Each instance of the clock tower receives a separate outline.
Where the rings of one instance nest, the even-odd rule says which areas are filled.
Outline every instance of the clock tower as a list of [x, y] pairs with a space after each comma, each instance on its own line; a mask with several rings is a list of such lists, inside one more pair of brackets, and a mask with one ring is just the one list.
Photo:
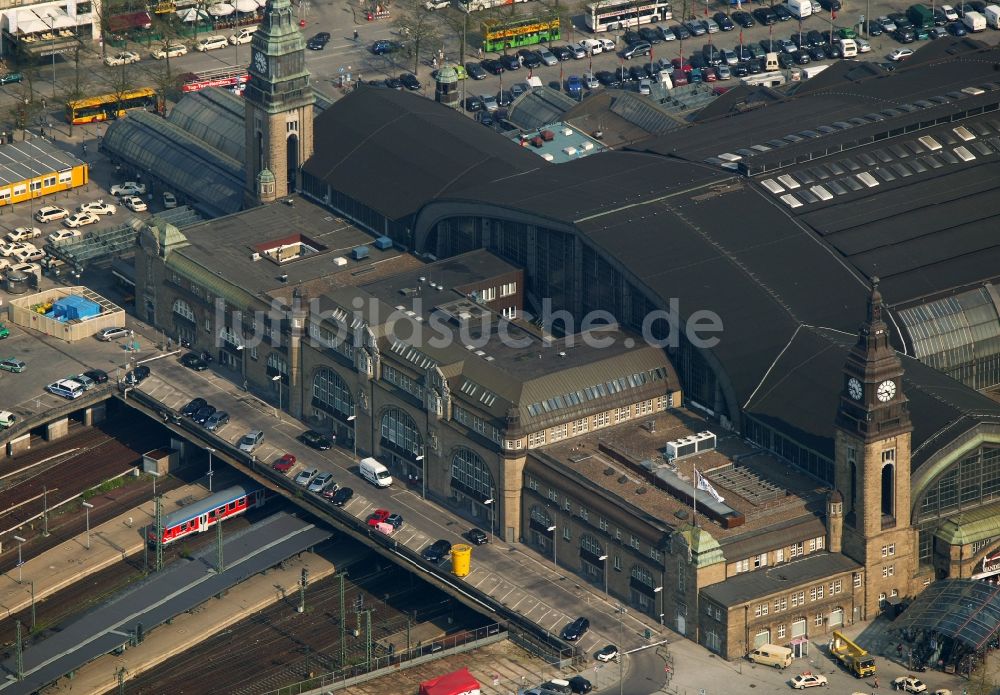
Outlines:
[[248, 204], [267, 202], [286, 195], [295, 188], [299, 169], [313, 153], [313, 112], [314, 96], [305, 62], [305, 43], [288, 0], [267, 0], [260, 26], [253, 34], [248, 84], [245, 91], [246, 183], [246, 197]]
[[903, 387], [903, 367], [900, 359], [890, 344], [878, 278], [872, 278], [872, 287], [867, 306], [867, 316], [859, 331], [858, 340], [849, 352], [845, 363], [836, 421], [835, 446], [835, 486], [843, 498], [843, 552], [865, 566], [864, 579], [865, 595], [862, 619], [874, 618], [886, 599], [910, 594], [910, 582], [916, 570], [916, 532], [910, 527], [910, 445], [912, 426]]

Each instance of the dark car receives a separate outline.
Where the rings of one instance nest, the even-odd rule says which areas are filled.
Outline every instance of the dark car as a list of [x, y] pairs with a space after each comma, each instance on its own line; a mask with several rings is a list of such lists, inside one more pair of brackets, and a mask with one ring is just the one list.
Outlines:
[[401, 90], [405, 88], [402, 82], [399, 78], [394, 77], [390, 77], [386, 78], [384, 82], [385, 86], [391, 89]]
[[825, 52], [822, 47], [823, 46], [809, 46], [807, 50], [811, 60], [818, 61], [825, 60], [826, 56]]
[[200, 356], [192, 352], [184, 355], [179, 361], [182, 365], [195, 371], [203, 371], [207, 369], [208, 365]]
[[669, 28], [675, 36], [677, 40], [685, 40], [691, 37], [690, 31], [682, 24], [678, 24]]
[[659, 32], [655, 28], [647, 27], [643, 27], [639, 29], [639, 34], [641, 39], [652, 44], [657, 44], [662, 42], [662, 38]]
[[508, 71], [517, 70], [521, 67], [521, 65], [517, 55], [511, 54], [505, 54], [499, 57], [499, 61], [503, 69]]
[[210, 431], [216, 431], [230, 421], [230, 417], [228, 413], [224, 411], [217, 411], [209, 417], [204, 423], [205, 428]]
[[309, 39], [306, 45], [309, 50], [322, 50], [329, 42], [331, 38], [331, 34], [328, 32], [319, 32]]
[[632, 30], [626, 30], [623, 35], [623, 40], [627, 47], [645, 40], [638, 31]]
[[200, 409], [192, 416], [192, 420], [198, 424], [204, 424], [217, 410], [214, 406], [206, 405]]
[[440, 539], [425, 548], [421, 553], [423, 559], [433, 563], [439, 563], [449, 555], [453, 544], [446, 540]]
[[642, 80], [647, 78], [647, 74], [642, 66], [631, 66], [628, 70], [629, 80], [633, 82], [638, 82]]
[[478, 528], [472, 528], [467, 532], [466, 537], [473, 545], [482, 545], [488, 543], [488, 536], [485, 532]]
[[806, 65], [812, 62], [809, 54], [807, 50], [801, 50], [801, 49], [791, 54], [791, 55], [796, 65]]
[[810, 30], [806, 35], [808, 45], [815, 46], [821, 45], [824, 41], [823, 37], [820, 31], [816, 30]]
[[106, 372], [102, 370], [90, 370], [83, 373], [83, 375], [89, 378], [97, 384], [102, 384], [108, 382], [108, 376]]
[[526, 68], [532, 69], [540, 67], [544, 64], [541, 55], [535, 51], [527, 49], [522, 49], [517, 52], [517, 55], [520, 59], [521, 64]]
[[688, 74], [688, 80], [690, 84], [699, 84], [704, 82], [703, 72], [701, 68], [696, 68], [691, 70]]
[[514, 84], [510, 86], [510, 96], [512, 100], [517, 98], [523, 94], [528, 92], [532, 88], [526, 83], [520, 82]]
[[794, 66], [795, 62], [793, 57], [791, 54], [783, 53], [778, 53], [777, 58], [778, 64], [780, 69], [789, 69]]
[[891, 21], [895, 24], [897, 29], [904, 28], [912, 28], [913, 24], [909, 19], [907, 15], [903, 13], [890, 13], [888, 16]]
[[867, 31], [868, 35], [872, 37], [881, 36], [884, 32], [883, 28], [878, 22], [872, 21], [867, 21]]
[[820, 6], [825, 10], [829, 12], [832, 11], [840, 11], [842, 7], [840, 0], [819, 0]]
[[551, 50], [558, 60], [565, 62], [566, 61], [573, 60], [575, 56], [574, 52], [568, 46], [554, 46]]
[[762, 50], [764, 54], [771, 52], [780, 52], [781, 48], [779, 44], [777, 39], [772, 40], [770, 39], [763, 39], [759, 41], [759, 45]]
[[745, 61], [741, 61], [734, 66], [732, 66], [732, 73], [734, 77], [745, 77], [749, 75], [749, 69], [747, 64]]
[[723, 62], [723, 58], [718, 48], [711, 44], [704, 44], [702, 51], [702, 56], [707, 64], [712, 66], [719, 65]]
[[753, 10], [753, 16], [761, 25], [769, 26], [779, 22], [778, 17], [769, 7], [762, 7]]
[[771, 5], [771, 8], [778, 17], [779, 21], [787, 21], [793, 18], [794, 16], [789, 9], [787, 9], [786, 5], [782, 3]]
[[389, 524], [396, 530], [400, 529], [404, 523], [403, 517], [398, 513], [393, 513], [385, 518], [385, 522]]
[[755, 58], [747, 61], [747, 67], [750, 74], [759, 74], [763, 72], [763, 65], [760, 59]]
[[842, 58], [842, 52], [839, 44], [836, 43], [832, 44], [824, 44], [822, 47], [824, 51], [825, 55], [827, 59], [838, 59]]
[[138, 365], [135, 369], [126, 373], [125, 378], [125, 383], [129, 385], [136, 385], [145, 379], [150, 375], [150, 368], [145, 365]]
[[609, 87], [617, 86], [620, 82], [614, 73], [609, 71], [599, 71], [595, 73], [595, 77], [602, 86]]
[[953, 35], [957, 37], [966, 36], [968, 32], [966, 27], [964, 26], [963, 22], [951, 22], [945, 28]]
[[4, 85], [14, 83], [18, 83], [22, 82], [23, 77], [21, 73], [17, 72], [8, 72], [0, 74], [0, 85]]
[[563, 639], [570, 641], [577, 641], [586, 633], [589, 628], [589, 620], [584, 617], [579, 617], [564, 628], [561, 634]]
[[338, 489], [330, 500], [331, 504], [340, 507], [344, 506], [353, 496], [353, 489], [348, 487], [343, 487]]
[[320, 433], [313, 430], [307, 430], [298, 437], [299, 441], [316, 450], [329, 450], [332, 446], [332, 440], [328, 437]]
[[479, 96], [473, 95], [468, 97], [464, 101], [464, 107], [467, 112], [472, 113], [482, 112], [485, 108], [485, 104]]
[[480, 61], [480, 65], [488, 74], [499, 75], [505, 70], [500, 60], [490, 59], [485, 59]]
[[466, 71], [468, 76], [475, 80], [480, 80], [484, 79], [488, 76], [488, 72], [479, 64], [473, 62], [469, 62], [465, 64]]
[[936, 8], [932, 13], [933, 21], [936, 26], [944, 26], [948, 22], [947, 18], [945, 14], [940, 8]]
[[421, 89], [421, 84], [414, 74], [410, 73], [404, 73], [399, 75], [399, 79], [406, 88], [412, 91], [417, 91]]
[[583, 676], [577, 675], [568, 679], [572, 693], [583, 695], [592, 691], [593, 688], [591, 682]]
[[905, 44], [912, 43], [916, 40], [916, 35], [911, 26], [907, 28], [899, 28], [893, 33], [893, 37], [897, 42]]
[[753, 17], [750, 13], [743, 11], [737, 11], [732, 14], [732, 20], [743, 28], [750, 28], [754, 27], [756, 23]]
[[713, 19], [719, 27], [721, 31], [730, 31], [734, 29], [734, 24], [730, 17], [723, 12], [718, 12], [713, 15]]
[[648, 56], [652, 50], [652, 45], [644, 41], [639, 43], [631, 45], [622, 51], [622, 57], [627, 60], [630, 60], [635, 57]]
[[370, 51], [376, 55], [386, 55], [395, 52], [401, 48], [401, 44], [394, 41], [386, 40], [378, 40], [372, 44]]
[[203, 398], [198, 397], [192, 400], [186, 405], [184, 407], [181, 412], [184, 416], [193, 417], [199, 410], [207, 405], [207, 401]]

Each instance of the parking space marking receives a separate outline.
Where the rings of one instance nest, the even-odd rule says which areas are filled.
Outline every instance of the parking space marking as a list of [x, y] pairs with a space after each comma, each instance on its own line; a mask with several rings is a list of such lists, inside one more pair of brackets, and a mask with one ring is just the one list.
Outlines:
[[510, 588], [508, 591], [501, 596], [498, 597], [498, 599], [501, 603], [505, 601], [508, 596], [515, 591], [515, 588]]

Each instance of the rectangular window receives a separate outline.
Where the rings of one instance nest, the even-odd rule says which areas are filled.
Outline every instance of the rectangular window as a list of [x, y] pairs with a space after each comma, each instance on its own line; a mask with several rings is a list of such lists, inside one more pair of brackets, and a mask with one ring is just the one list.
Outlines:
[[887, 450], [882, 451], [881, 456], [882, 463], [891, 463], [895, 461], [895, 448], [885, 449]]
[[631, 406], [625, 406], [617, 409], [615, 415], [615, 422], [618, 423], [628, 420], [631, 416]]
[[790, 555], [792, 557], [796, 557], [804, 555], [803, 543], [799, 542], [792, 545]]
[[825, 586], [821, 585], [817, 587], [817, 596], [818, 600], [822, 600], [824, 597], [824, 587]]
[[861, 588], [862, 584], [862, 573], [853, 573], [853, 588]]
[[895, 552], [894, 548], [894, 544], [889, 544], [887, 547], [888, 552], [888, 556], [890, 557], [894, 556]]
[[809, 552], [814, 552], [816, 549], [816, 540], [814, 539], [810, 539], [809, 544]]
[[526, 480], [526, 484], [528, 488], [534, 491], [538, 491], [538, 483], [536, 479], [529, 477]]
[[572, 431], [573, 435], [581, 434], [587, 432], [589, 428], [589, 423], [587, 418], [577, 420], [572, 423]]
[[800, 605], [804, 605], [805, 601], [805, 596], [804, 591], [800, 591], [792, 594], [792, 607], [796, 607]]
[[615, 554], [613, 558], [613, 568], [617, 571], [621, 571], [622, 567], [622, 562], [620, 554]]
[[42, 186], [42, 180], [32, 180], [30, 183], [30, 191], [35, 192], [41, 190]]
[[634, 535], [630, 535], [630, 546], [635, 549], [640, 549], [640, 542], [638, 538]]
[[56, 185], [56, 179], [55, 175], [50, 177], [46, 177], [43, 181], [43, 187], [50, 187]]
[[9, 200], [11, 196], [11, 188], [6, 188], [4, 189], [0, 189], [0, 200]]
[[528, 437], [528, 447], [535, 447], [543, 445], [546, 443], [546, 432], [547, 431], [543, 430], [535, 433], [530, 433]]
[[610, 412], [597, 413], [593, 418], [593, 429], [604, 427], [610, 424]]
[[763, 567], [767, 565], [767, 553], [761, 554], [754, 557], [754, 569], [758, 568]]
[[755, 607], [755, 617], [759, 618], [762, 617], [762, 608], [763, 604], [757, 604]]
[[18, 184], [13, 187], [13, 195], [17, 196], [22, 195], [27, 192], [27, 187], [23, 184]]
[[761, 604], [761, 611], [763, 616], [767, 616], [769, 611], [769, 604], [765, 602], [765, 603]]
[[589, 512], [586, 508], [581, 505], [579, 509], [579, 517], [585, 521], [589, 521]]
[[568, 424], [563, 424], [553, 427], [551, 430], [551, 441], [554, 442], [564, 439], [568, 436]]
[[783, 611], [787, 609], [787, 597], [781, 597], [775, 598], [774, 603], [774, 612], [778, 612]]
[[832, 587], [830, 593], [833, 594], [837, 594], [842, 593], [842, 579], [837, 579], [832, 583]]
[[824, 538], [825, 537], [821, 536], [815, 539], [816, 548], [820, 550], [824, 548]]
[[563, 507], [564, 511], [568, 513], [571, 511], [571, 506], [572, 508], [571, 502], [569, 498], [564, 498], [564, 502]]
[[778, 639], [784, 639], [786, 634], [786, 626], [783, 624], [776, 627], [776, 635]]
[[565, 541], [571, 541], [571, 528], [567, 525], [563, 527], [563, 537]]
[[883, 578], [887, 578], [889, 575], [889, 570], [888, 566], [883, 566], [882, 569], [882, 574]]
[[559, 496], [557, 491], [551, 488], [548, 488], [547, 495], [548, 499], [554, 502], [558, 503], [558, 498]]
[[816, 601], [818, 597], [817, 593], [817, 589], [818, 588], [814, 587], [810, 589], [810, 599], [811, 603]]
[[622, 534], [620, 529], [616, 529], [614, 536], [617, 541], [621, 541], [622, 537]]
[[775, 552], [775, 563], [782, 563], [784, 560], [784, 548], [778, 548]]
[[603, 531], [608, 532], [609, 524], [606, 518], [600, 516], [599, 521], [599, 528]]
[[506, 283], [501, 286], [501, 291], [500, 296], [504, 297], [512, 295], [516, 293], [516, 282], [512, 282], [510, 283]]
[[818, 627], [822, 626], [824, 618], [823, 614], [821, 613], [816, 613], [814, 619], [814, 625]]
[[678, 559], [677, 573], [678, 583], [678, 591], [683, 593], [686, 589], [686, 568], [684, 562]]
[[735, 563], [735, 571], [738, 573], [746, 572], [749, 571], [749, 559], [743, 559]]
[[58, 175], [58, 179], [60, 183], [70, 183], [72, 180], [72, 171], [61, 171]]

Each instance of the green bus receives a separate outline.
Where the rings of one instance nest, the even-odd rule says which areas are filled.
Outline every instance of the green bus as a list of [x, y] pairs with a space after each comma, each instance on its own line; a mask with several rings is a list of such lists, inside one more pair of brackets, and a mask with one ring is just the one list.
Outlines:
[[481, 30], [483, 37], [483, 51], [488, 52], [501, 52], [507, 49], [536, 44], [561, 38], [559, 17], [541, 17], [535, 16], [509, 19], [484, 20], [481, 25]]

